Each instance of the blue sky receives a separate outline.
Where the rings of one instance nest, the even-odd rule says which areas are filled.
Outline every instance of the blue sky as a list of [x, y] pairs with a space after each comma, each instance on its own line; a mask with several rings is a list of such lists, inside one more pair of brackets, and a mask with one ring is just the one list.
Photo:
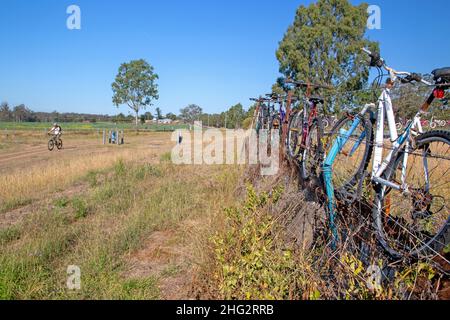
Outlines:
[[[291, 0], [124, 0], [35, 0], [0, 0], [0, 100], [15, 105], [24, 103], [35, 111], [49, 111], [115, 114], [119, 111], [111, 102], [111, 86], [120, 63], [142, 57], [152, 64], [159, 75], [160, 99], [150, 111], [159, 106], [165, 112], [178, 113], [179, 109], [191, 103], [199, 104], [206, 112], [220, 112], [239, 102], [249, 106], [248, 98], [269, 91], [278, 74], [278, 63], [275, 56], [278, 43], [293, 20], [297, 6], [313, 1]], [[370, 39], [380, 41], [382, 54], [395, 68], [425, 73], [437, 67], [450, 66], [450, 25], [448, 21], [450, 0], [374, 0], [367, 3], [380, 5], [382, 12], [382, 29], [367, 32]], [[66, 28], [66, 8], [73, 3], [81, 7], [83, 29], [71, 31]], [[128, 114], [128, 108], [122, 107], [121, 111]]]

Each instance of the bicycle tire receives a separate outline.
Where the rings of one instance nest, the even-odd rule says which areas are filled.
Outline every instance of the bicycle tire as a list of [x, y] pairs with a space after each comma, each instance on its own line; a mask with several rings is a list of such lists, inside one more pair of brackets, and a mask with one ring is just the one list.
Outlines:
[[48, 149], [49, 151], [53, 151], [54, 150], [55, 144], [53, 140], [54, 139], [52, 139], [48, 141]]
[[[359, 184], [360, 180], [363, 178], [371, 159], [373, 151], [373, 130], [371, 121], [363, 117], [360, 125], [364, 128], [365, 136], [364, 150], [362, 158], [359, 163], [355, 166], [355, 170], [347, 175], [347, 177], [343, 178], [343, 183], [340, 185], [335, 185], [335, 195], [338, 200], [347, 200], [356, 199], [356, 195], [361, 192]], [[348, 114], [339, 120], [327, 136], [326, 142], [324, 147], [323, 152], [327, 153], [334, 141], [333, 137], [337, 136], [342, 128], [346, 125], [347, 122], [352, 122], [355, 115]], [[333, 175], [335, 174], [336, 162], [333, 165]]]
[[[401, 258], [406, 256], [416, 258], [423, 256], [435, 255], [439, 253], [450, 244], [450, 214], [446, 221], [439, 230], [428, 242], [424, 242], [420, 247], [413, 250], [410, 248], [394, 248], [389, 243], [383, 225], [384, 221], [382, 216], [388, 216], [387, 220], [394, 220], [384, 210], [386, 199], [390, 199], [390, 193], [392, 189], [385, 187], [378, 187], [376, 193], [375, 204], [373, 210], [374, 225], [377, 235], [378, 240], [387, 253], [396, 258]], [[441, 130], [426, 132], [416, 139], [416, 146], [415, 150], [419, 150], [428, 144], [435, 142], [441, 142], [450, 146], [450, 132]], [[405, 153], [401, 151], [396, 158], [392, 160], [385, 172], [382, 178], [392, 182]], [[390, 208], [389, 203], [385, 206]], [[426, 209], [431, 208], [431, 205]]]
[[[312, 175], [317, 176], [318, 174], [317, 169], [319, 169], [323, 160], [323, 147], [322, 143], [323, 131], [322, 122], [320, 116], [319, 118], [314, 119], [312, 124], [309, 129], [309, 134], [306, 143], [306, 147], [302, 151], [302, 159], [300, 163], [300, 174], [301, 178], [305, 181], [310, 179]], [[317, 144], [315, 148], [311, 147], [316, 139]], [[317, 134], [314, 137], [314, 132]], [[317, 171], [314, 173], [313, 171]]]
[[289, 120], [286, 147], [288, 154], [289, 158], [294, 161], [298, 162], [299, 155], [299, 151], [298, 146], [300, 140], [301, 142], [302, 130], [301, 132], [302, 117], [303, 111], [297, 111], [293, 114], [292, 114]]
[[61, 150], [63, 147], [63, 141], [60, 139], [58, 139], [56, 143], [56, 146], [58, 150]]

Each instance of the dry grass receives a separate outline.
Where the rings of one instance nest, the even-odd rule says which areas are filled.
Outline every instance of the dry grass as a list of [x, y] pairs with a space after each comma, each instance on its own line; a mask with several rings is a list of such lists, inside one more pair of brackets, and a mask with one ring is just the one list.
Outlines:
[[[135, 162], [144, 160], [154, 162], [159, 160], [155, 153], [155, 149], [141, 145], [131, 144], [132, 145], [119, 147], [114, 146], [112, 147], [97, 145], [92, 146], [93, 151], [88, 153], [84, 152], [67, 154], [61, 153], [52, 158], [39, 161], [40, 154], [38, 154], [34, 165], [30, 166], [25, 169], [22, 167], [14, 168], [14, 163], [11, 163], [12, 168], [8, 173], [2, 174], [2, 178], [0, 181], [0, 212], [13, 209], [36, 199], [42, 198], [51, 193], [61, 191], [72, 185], [90, 172], [101, 171], [111, 167], [114, 163], [121, 159], [126, 162]], [[165, 149], [170, 148], [170, 144], [166, 144]], [[76, 142], [68, 140], [67, 144]], [[163, 138], [167, 139], [167, 135]]]

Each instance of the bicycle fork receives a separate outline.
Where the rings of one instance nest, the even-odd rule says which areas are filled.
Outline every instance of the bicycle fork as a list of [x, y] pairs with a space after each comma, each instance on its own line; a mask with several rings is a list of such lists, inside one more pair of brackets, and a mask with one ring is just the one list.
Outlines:
[[[348, 141], [350, 137], [357, 128], [361, 122], [361, 119], [367, 110], [367, 107], [362, 112], [355, 117], [351, 127], [349, 130], [341, 129], [323, 164], [322, 168], [323, 172], [324, 184], [327, 197], [327, 206], [329, 218], [329, 223], [332, 234], [332, 250], [336, 249], [339, 238], [335, 222], [336, 214], [336, 207], [334, 187], [332, 180], [332, 167], [337, 155], [341, 153], [345, 145]], [[350, 153], [353, 154], [364, 138], [365, 133], [364, 131]]]

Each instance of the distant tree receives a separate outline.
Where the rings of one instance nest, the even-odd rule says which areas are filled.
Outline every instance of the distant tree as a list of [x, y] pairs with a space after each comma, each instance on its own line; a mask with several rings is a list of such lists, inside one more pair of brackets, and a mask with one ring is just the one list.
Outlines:
[[0, 121], [11, 121], [12, 119], [12, 113], [8, 103], [6, 102], [2, 102], [0, 106]]
[[172, 121], [176, 121], [177, 120], [177, 116], [176, 115], [172, 113], [168, 113], [166, 116], [166, 118], [172, 120]]
[[203, 113], [202, 108], [197, 105], [193, 104], [190, 105], [180, 110], [180, 118], [184, 121], [188, 123], [192, 123], [200, 119], [200, 117]]
[[138, 125], [138, 116], [140, 110], [152, 105], [152, 100], [159, 100], [158, 87], [156, 80], [160, 77], [154, 72], [154, 68], [143, 59], [140, 60], [135, 60], [128, 63], [123, 63], [120, 67], [114, 83], [112, 84], [113, 96], [113, 103], [117, 106], [124, 104], [128, 105], [133, 110], [135, 114], [136, 130]]
[[126, 116], [122, 113], [120, 113], [114, 117], [114, 122], [119, 123], [126, 122], [127, 120]]
[[246, 114], [243, 108], [242, 104], [238, 103], [230, 108], [226, 113], [227, 117], [227, 128], [233, 129], [237, 129], [242, 127], [242, 122], [244, 121]]
[[154, 118], [153, 114], [151, 112], [147, 112], [143, 115], [145, 116], [145, 120], [153, 120]]
[[158, 106], [156, 109], [157, 117], [158, 121], [159, 120], [163, 119], [162, 111]]
[[13, 112], [14, 120], [17, 122], [22, 122], [27, 121], [31, 114], [31, 111], [23, 104], [14, 107]]

